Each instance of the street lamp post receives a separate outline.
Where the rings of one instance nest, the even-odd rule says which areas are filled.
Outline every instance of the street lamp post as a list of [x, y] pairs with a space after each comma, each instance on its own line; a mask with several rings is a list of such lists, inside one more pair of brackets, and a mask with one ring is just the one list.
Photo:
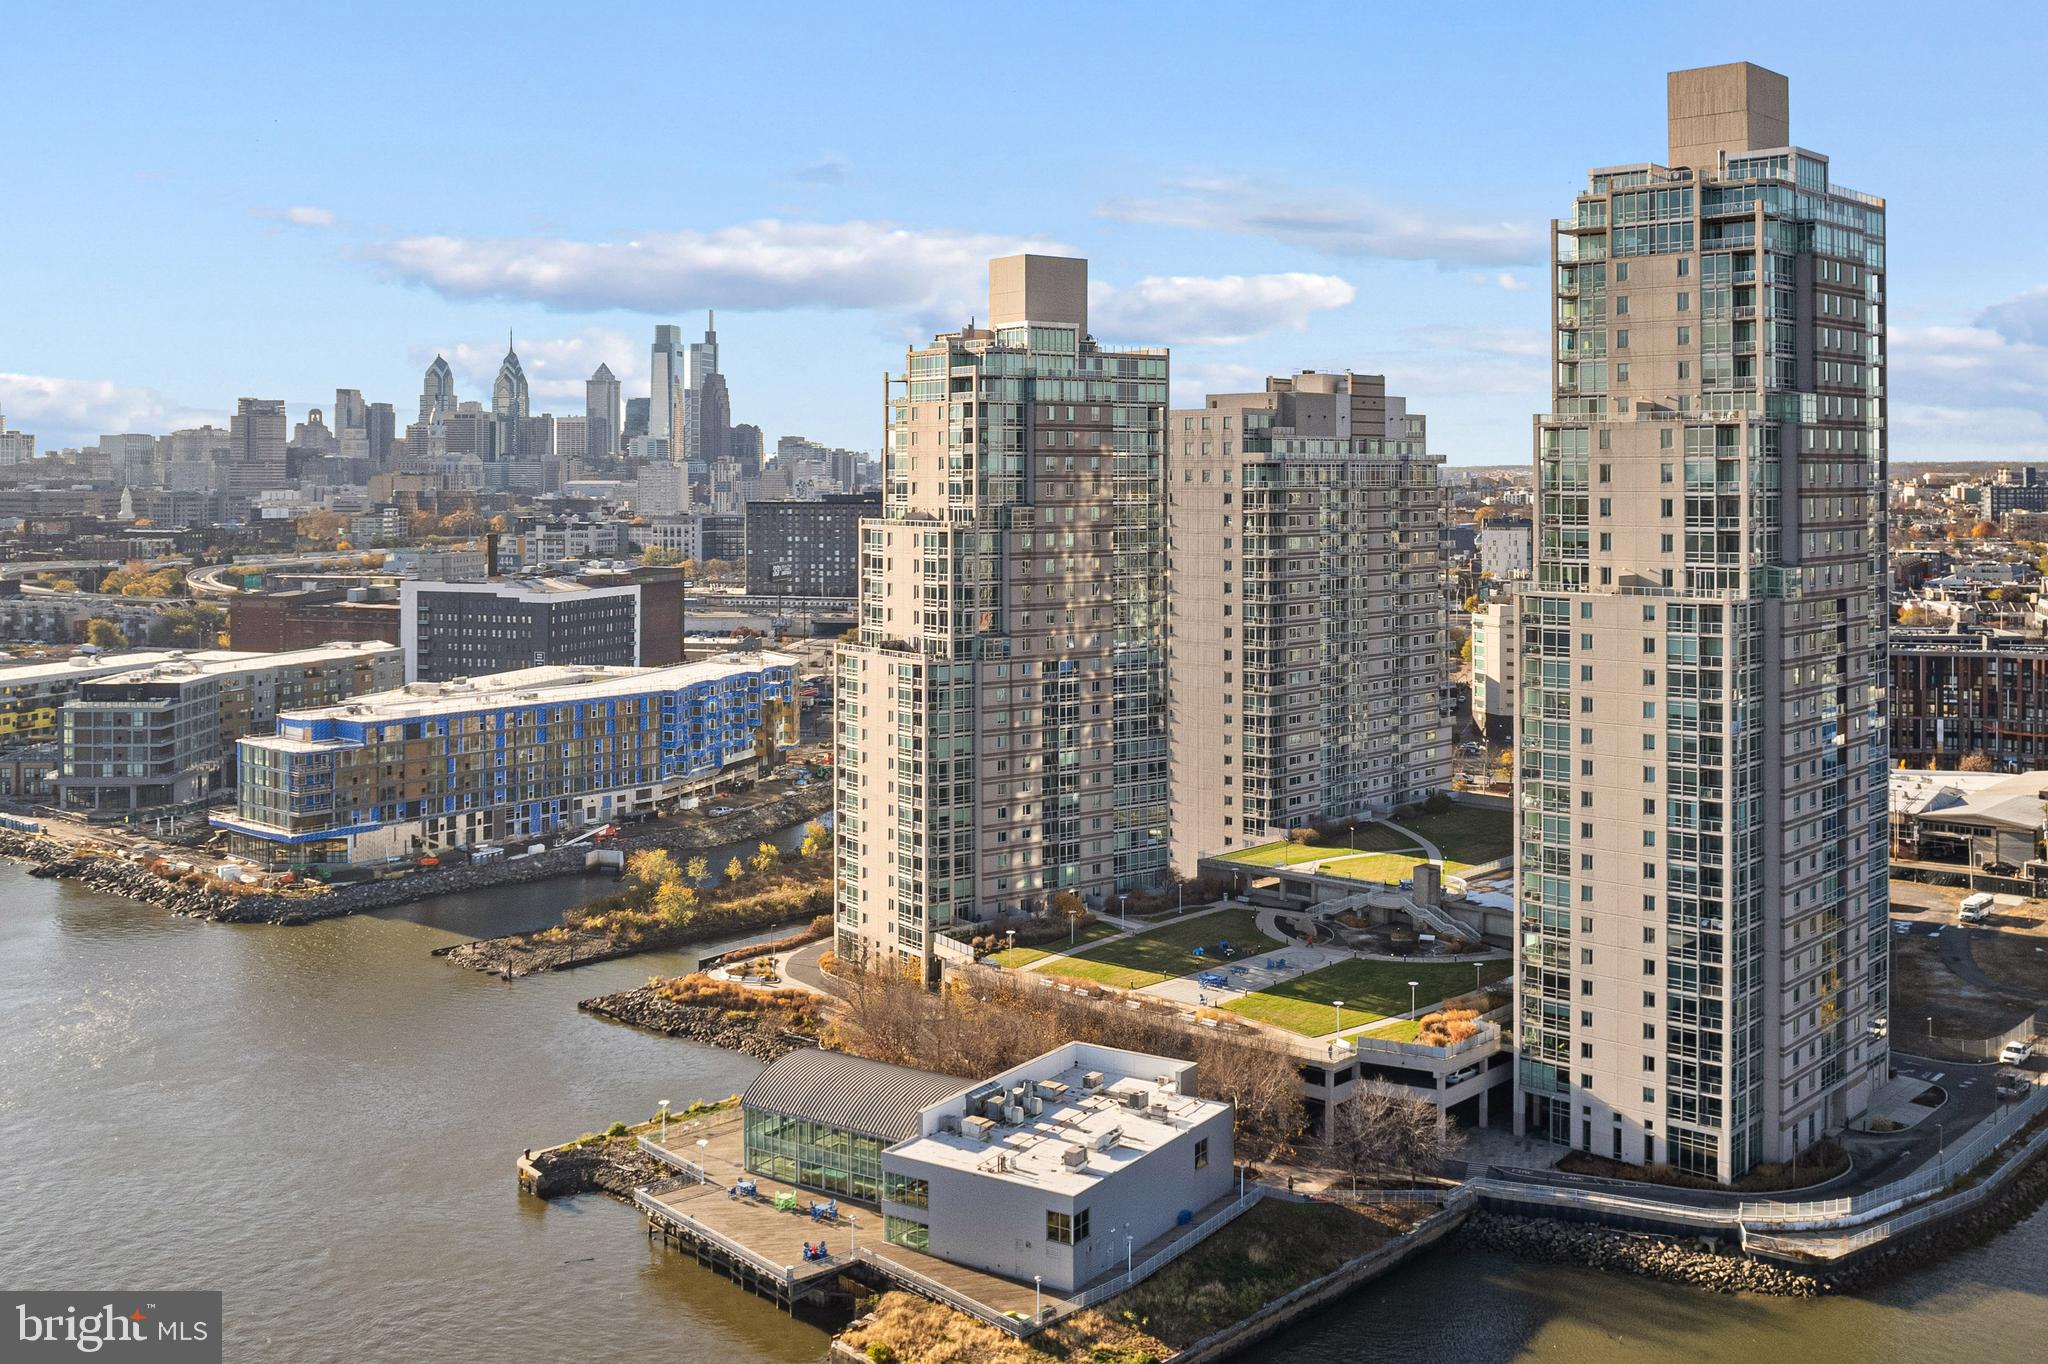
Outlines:
[[1418, 981], [1411, 980], [1407, 982], [1411, 991], [1411, 1016], [1416, 1010], [1416, 991], [1419, 985]]
[[1042, 1292], [1042, 1275], [1034, 1275], [1034, 1307], [1033, 1320], [1035, 1324], [1042, 1318], [1042, 1308], [1041, 1304]]
[[1127, 1263], [1126, 1278], [1128, 1280], [1132, 1272], [1132, 1267], [1134, 1243], [1134, 1238], [1127, 1229], [1126, 1234]]
[[658, 1100], [661, 1122], [661, 1140], [665, 1145], [667, 1122], [671, 1105], [671, 1101], [667, 1099]]
[[1481, 963], [1475, 961], [1475, 993], [1483, 988], [1483, 975]]
[[1336, 1012], [1336, 1024], [1335, 1031], [1341, 1033], [1342, 1025], [1341, 1011], [1343, 1006], [1343, 1000], [1333, 1000], [1333, 1006]]
[[1119, 915], [1120, 925], [1127, 933], [1128, 925], [1126, 911], [1127, 894], [1120, 892], [1118, 896], [1119, 904]]
[[849, 1260], [853, 1257], [856, 1249], [857, 1229], [858, 1224], [857, 1217], [849, 1215]]
[[1945, 1123], [1937, 1121], [1936, 1125], [1938, 1138], [1938, 1161], [1945, 1160]]

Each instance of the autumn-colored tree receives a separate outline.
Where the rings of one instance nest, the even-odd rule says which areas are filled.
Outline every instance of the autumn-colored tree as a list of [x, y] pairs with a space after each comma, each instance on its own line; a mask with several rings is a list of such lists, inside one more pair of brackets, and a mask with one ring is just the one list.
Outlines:
[[1965, 772], [1990, 772], [1995, 770], [1995, 763], [1989, 754], [1981, 750], [1977, 750], [1965, 755], [1958, 764], [1958, 770]]
[[682, 551], [666, 548], [652, 543], [642, 548], [641, 561], [643, 565], [656, 567], [677, 565], [683, 561]]
[[725, 869], [723, 878], [726, 883], [736, 882], [743, 877], [745, 869], [739, 856], [735, 854], [730, 860]]
[[466, 509], [459, 509], [442, 516], [437, 524], [440, 533], [453, 536], [475, 536], [486, 530], [486, 522], [477, 512]]
[[762, 840], [757, 846], [757, 850], [749, 860], [749, 864], [757, 874], [766, 874], [774, 865], [779, 855], [779, 850], [771, 843]]
[[686, 875], [690, 884], [695, 885], [702, 885], [709, 875], [708, 861], [703, 855], [697, 855], [690, 858], [686, 865]]
[[663, 849], [646, 849], [633, 854], [628, 858], [626, 870], [628, 878], [642, 895], [651, 897], [664, 885], [681, 882], [681, 873], [671, 855]]
[[503, 533], [508, 529], [509, 523], [505, 514], [498, 513], [489, 518], [488, 529], [493, 532]]
[[663, 925], [672, 928], [679, 928], [687, 921], [698, 903], [698, 892], [677, 879], [660, 884], [651, 897], [650, 908]]
[[129, 642], [124, 632], [112, 620], [96, 617], [86, 621], [84, 629], [85, 643], [103, 649], [122, 649], [127, 647]]
[[1981, 539], [1995, 537], [1998, 533], [1998, 528], [1995, 523], [1988, 520], [1980, 520], [1970, 527], [1969, 534], [1971, 538]]
[[810, 858], [830, 848], [830, 832], [823, 823], [813, 820], [805, 825], [804, 836], [798, 850], [799, 857]]

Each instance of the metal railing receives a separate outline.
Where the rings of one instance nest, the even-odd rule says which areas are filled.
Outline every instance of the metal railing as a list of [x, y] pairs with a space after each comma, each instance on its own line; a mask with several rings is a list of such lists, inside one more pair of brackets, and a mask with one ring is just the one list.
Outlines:
[[1239, 1198], [1124, 1273], [1069, 1299], [1073, 1311], [1092, 1306], [1129, 1289], [1158, 1271], [1242, 1214], [1264, 1197], [1265, 1191], [1261, 1186], [1251, 1185]]
[[702, 1165], [678, 1155], [644, 1134], [636, 1137], [636, 1146], [643, 1152], [662, 1164], [681, 1173], [694, 1182], [711, 1183], [710, 1177]]
[[1022, 1338], [1038, 1329], [1039, 1324], [998, 1310], [957, 1291], [868, 1247], [863, 1247], [853, 1252], [853, 1258], [865, 1261], [902, 1282], [913, 1291], [941, 1302]]
[[1900, 1210], [1910, 1200], [1942, 1188], [1980, 1163], [2036, 1116], [2048, 1110], [2048, 1087], [2035, 1086], [2027, 1097], [2004, 1108], [1957, 1145], [1944, 1150], [1936, 1162], [1908, 1176], [1851, 1198], [1802, 1202], [1757, 1201], [1740, 1203], [1736, 1212], [1745, 1223], [1765, 1223], [1781, 1229], [1798, 1230], [1801, 1223], [1832, 1224], [1865, 1222]]
[[[1753, 1233], [1744, 1227], [1742, 1241], [1745, 1251], [1758, 1250], [1805, 1258], [1839, 1259], [1925, 1223], [1959, 1213], [1996, 1194], [2005, 1182], [2004, 1176], [1983, 1182], [1947, 1198], [1935, 1200], [1922, 1206], [1841, 1236], [1779, 1235]], [[2005, 1168], [2011, 1171], [2048, 1148], [2048, 1128], [2036, 1133]]]
[[788, 1282], [794, 1279], [792, 1267], [776, 1264], [732, 1238], [723, 1235], [659, 1202], [648, 1185], [634, 1189], [634, 1202], [648, 1215], [717, 1246], [732, 1258], [744, 1261], [778, 1276]]

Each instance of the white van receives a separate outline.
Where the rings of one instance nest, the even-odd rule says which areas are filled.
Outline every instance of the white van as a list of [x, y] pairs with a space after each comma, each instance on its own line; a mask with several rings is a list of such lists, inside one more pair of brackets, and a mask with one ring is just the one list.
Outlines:
[[1958, 907], [1958, 920], [1963, 923], [1981, 923], [1988, 919], [1994, 904], [1994, 897], [1988, 893], [1976, 893], [1964, 899]]

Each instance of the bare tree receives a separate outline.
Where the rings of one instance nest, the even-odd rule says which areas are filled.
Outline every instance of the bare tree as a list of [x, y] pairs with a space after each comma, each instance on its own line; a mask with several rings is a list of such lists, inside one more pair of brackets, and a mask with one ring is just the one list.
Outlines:
[[1326, 1114], [1324, 1149], [1330, 1164], [1350, 1177], [1355, 1198], [1360, 1177], [1378, 1179], [1393, 1171], [1408, 1175], [1434, 1171], [1462, 1145], [1462, 1133], [1440, 1117], [1434, 1102], [1411, 1095], [1400, 1087], [1374, 1081], [1361, 1083], [1353, 1096]]

